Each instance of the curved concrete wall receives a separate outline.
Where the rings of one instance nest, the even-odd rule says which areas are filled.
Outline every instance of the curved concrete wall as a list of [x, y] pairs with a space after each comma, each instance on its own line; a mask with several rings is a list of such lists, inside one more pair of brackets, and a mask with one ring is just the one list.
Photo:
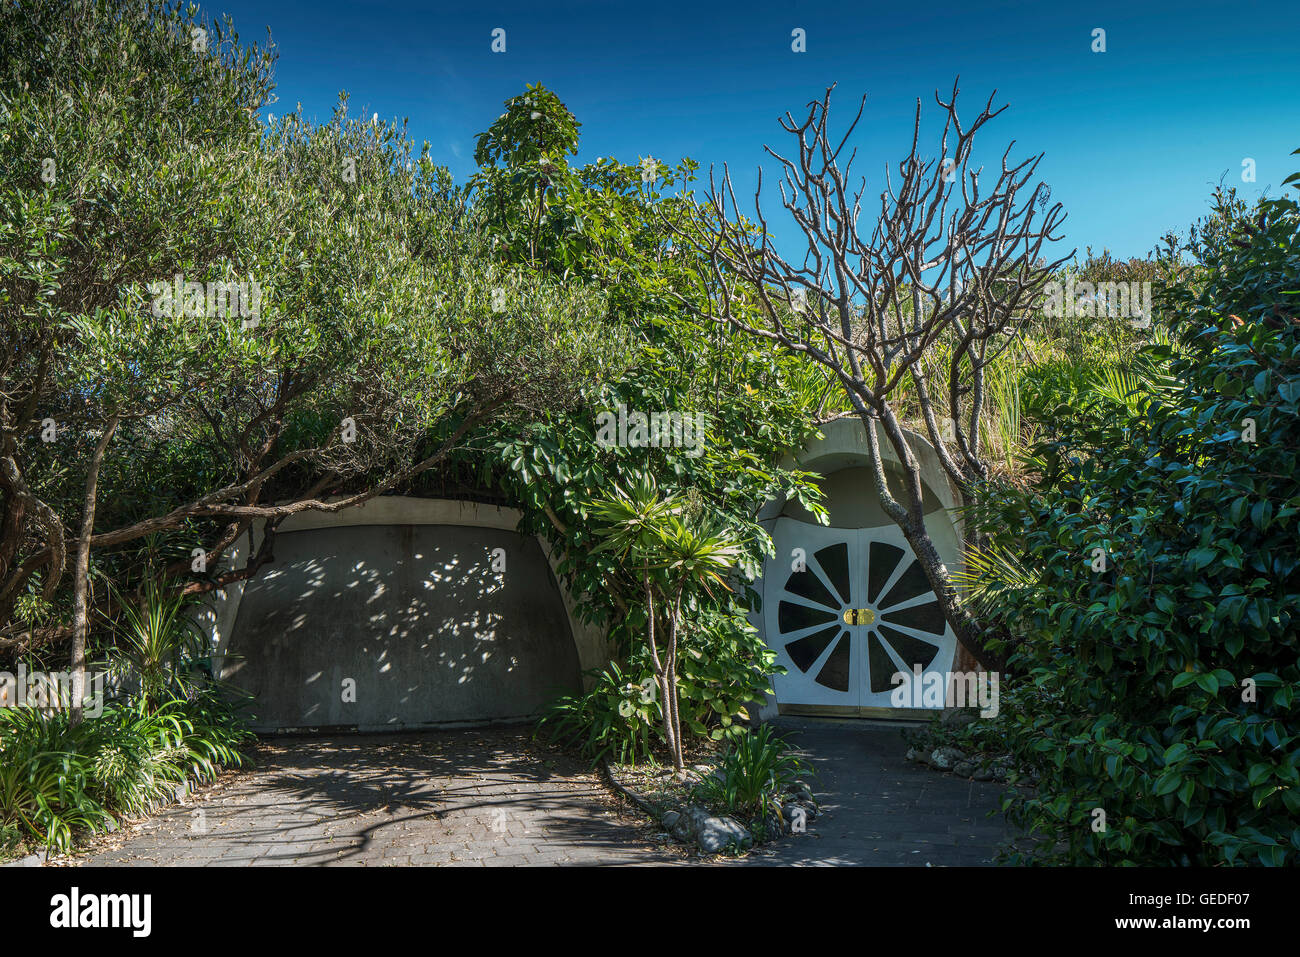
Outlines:
[[386, 497], [340, 513], [305, 513], [284, 522], [276, 536], [275, 559], [253, 581], [232, 587], [213, 615], [219, 675], [253, 694], [254, 728], [265, 731], [328, 727], [381, 730], [519, 721], [533, 716], [556, 695], [581, 688], [581, 671], [605, 662], [608, 652], [603, 634], [575, 620], [573, 600], [557, 582], [543, 542], [515, 531], [519, 512], [463, 502]]
[[[865, 469], [870, 461], [869, 446], [864, 424], [855, 416], [844, 416], [821, 425], [822, 438], [812, 441], [804, 451], [787, 464], [821, 474], [824, 481], [836, 482], [836, 474], [848, 469]], [[927, 515], [941, 508], [948, 511], [954, 528], [960, 533], [961, 521], [954, 513], [960, 498], [953, 489], [934, 449], [924, 436], [906, 430], [909, 444], [919, 464]], [[888, 484], [897, 496], [902, 494], [902, 468], [891, 444], [881, 434], [879, 442]], [[769, 502], [759, 511], [759, 522], [769, 522], [786, 512], [788, 504], [783, 497]], [[859, 499], [862, 507], [874, 510], [883, 516], [878, 502], [868, 502], [875, 497], [869, 472], [862, 472], [867, 488], [862, 496], [848, 496]], [[960, 540], [950, 554], [935, 542], [946, 560], [961, 561]], [[832, 501], [832, 525], [836, 525]], [[838, 491], [851, 491], [845, 487]]]
[[[831, 527], [860, 528], [891, 524], [878, 501], [868, 465], [870, 458], [865, 426], [859, 418], [846, 416], [823, 424], [821, 438], [814, 441], [788, 465], [820, 474]], [[928, 524], [932, 539], [950, 573], [964, 568], [962, 520], [956, 510], [960, 502], [936, 453], [925, 437], [909, 431], [906, 435], [919, 465], [926, 516], [937, 518]], [[770, 534], [778, 518], [784, 516], [814, 523], [812, 516], [796, 502], [778, 498], [766, 503], [757, 516], [758, 521]], [[897, 497], [903, 495], [902, 467], [891, 445], [882, 434], [880, 438], [881, 456], [888, 484]]]

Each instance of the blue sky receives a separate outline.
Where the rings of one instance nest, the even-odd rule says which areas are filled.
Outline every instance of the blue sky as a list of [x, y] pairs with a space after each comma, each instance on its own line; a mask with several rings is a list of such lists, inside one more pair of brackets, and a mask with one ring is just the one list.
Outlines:
[[[1209, 192], [1223, 175], [1250, 200], [1300, 167], [1300, 85], [1294, 60], [1294, 3], [1062, 4], [1047, 2], [921, 3], [827, 2], [651, 4], [621, 6], [611, 2], [431, 4], [213, 0], [203, 6], [208, 14], [230, 13], [243, 39], [261, 40], [268, 26], [279, 51], [277, 91], [282, 109], [302, 103], [308, 115], [324, 120], [345, 88], [355, 114], [408, 119], [415, 141], [429, 140], [434, 158], [463, 179], [471, 173], [474, 138], [500, 114], [502, 101], [533, 81], [555, 90], [583, 125], [580, 163], [611, 154], [628, 163], [648, 154], [668, 162], [689, 155], [702, 165], [729, 163], [738, 187], [752, 194], [755, 167], [774, 162], [762, 152], [765, 143], [784, 151], [786, 138], [776, 119], [788, 109], [798, 117], [829, 83], [837, 81], [838, 116], [846, 122], [862, 93], [868, 94], [855, 165], [876, 195], [884, 168], [907, 155], [915, 98], [934, 117], [933, 94], [961, 74], [963, 112], [975, 113], [994, 89], [1010, 109], [983, 129], [979, 160], [992, 162], [1014, 138], [1013, 158], [1045, 152], [1040, 174], [1067, 209], [1066, 247], [1107, 247], [1118, 256], [1144, 255], [1170, 227], [1182, 230], [1206, 211]], [[806, 30], [807, 53], [791, 52], [791, 30]], [[491, 31], [506, 29], [506, 53], [491, 53]], [[1106, 53], [1091, 52], [1093, 28], [1106, 30]], [[1242, 161], [1255, 159], [1256, 183], [1242, 182]], [[793, 233], [774, 215], [773, 230], [785, 246]]]

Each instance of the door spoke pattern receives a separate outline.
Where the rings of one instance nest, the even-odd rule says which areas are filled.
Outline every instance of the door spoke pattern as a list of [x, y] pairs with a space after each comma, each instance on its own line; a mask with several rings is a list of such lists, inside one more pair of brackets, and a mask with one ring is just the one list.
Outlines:
[[[851, 684], [851, 661], [848, 631], [839, 625], [843, 609], [848, 603], [851, 593], [848, 543], [834, 543], [805, 556], [804, 570], [792, 572], [786, 581], [778, 612], [778, 621], [788, 657], [801, 671], [815, 675], [814, 681], [834, 691], [848, 692]], [[810, 634], [801, 634], [816, 623], [830, 626]]]
[[[956, 643], [928, 577], [901, 535], [892, 529], [815, 529], [795, 522], [785, 528], [784, 544], [807, 549], [802, 571], [776, 559], [768, 563], [767, 597], [776, 607], [768, 611], [768, 642], [782, 652], [787, 674], [777, 680], [782, 702], [888, 706], [895, 673], [912, 674], [918, 665], [923, 672], [948, 667]], [[793, 554], [789, 549], [778, 549], [778, 554]]]

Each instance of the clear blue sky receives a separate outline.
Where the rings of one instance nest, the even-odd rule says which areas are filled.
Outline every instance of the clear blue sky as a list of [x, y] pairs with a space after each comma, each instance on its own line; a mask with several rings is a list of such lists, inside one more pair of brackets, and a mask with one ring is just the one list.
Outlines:
[[[672, 162], [689, 155], [706, 168], [726, 161], [749, 194], [766, 143], [785, 149], [776, 118], [788, 109], [797, 115], [834, 80], [841, 119], [868, 93], [856, 167], [875, 187], [884, 168], [906, 155], [916, 97], [933, 111], [933, 90], [947, 91], [959, 73], [965, 109], [975, 112], [994, 88], [1011, 109], [984, 129], [980, 161], [992, 161], [1013, 138], [1016, 156], [1045, 152], [1040, 174], [1067, 209], [1067, 247], [1108, 247], [1119, 256], [1146, 254], [1169, 227], [1181, 230], [1207, 210], [1207, 194], [1224, 173], [1250, 200], [1300, 167], [1300, 86], [1295, 57], [1296, 3], [1094, 2], [913, 2], [655, 3], [621, 6], [611, 2], [339, 3], [332, 0], [212, 0], [202, 6], [208, 14], [230, 13], [243, 39], [261, 40], [268, 26], [279, 51], [277, 92], [282, 110], [301, 102], [310, 117], [327, 118], [341, 90], [347, 89], [354, 114], [408, 119], [415, 141], [429, 140], [434, 158], [462, 179], [471, 174], [474, 139], [501, 111], [501, 102], [536, 81], [556, 91], [582, 124], [581, 162], [609, 154], [629, 163], [647, 155]], [[507, 53], [491, 53], [491, 30], [506, 29]], [[806, 30], [807, 53], [791, 52], [791, 30]], [[1092, 53], [1092, 30], [1106, 29], [1106, 53]], [[1256, 183], [1242, 183], [1242, 160], [1256, 160]], [[792, 235], [774, 216], [778, 240]]]

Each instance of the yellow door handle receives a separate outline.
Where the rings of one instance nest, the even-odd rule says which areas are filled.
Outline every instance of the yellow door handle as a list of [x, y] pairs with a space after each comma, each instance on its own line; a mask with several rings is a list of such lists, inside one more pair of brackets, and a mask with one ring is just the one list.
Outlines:
[[875, 619], [875, 613], [873, 609], [868, 608], [856, 609], [851, 608], [844, 611], [843, 618], [845, 623], [851, 625], [869, 625], [874, 623]]

